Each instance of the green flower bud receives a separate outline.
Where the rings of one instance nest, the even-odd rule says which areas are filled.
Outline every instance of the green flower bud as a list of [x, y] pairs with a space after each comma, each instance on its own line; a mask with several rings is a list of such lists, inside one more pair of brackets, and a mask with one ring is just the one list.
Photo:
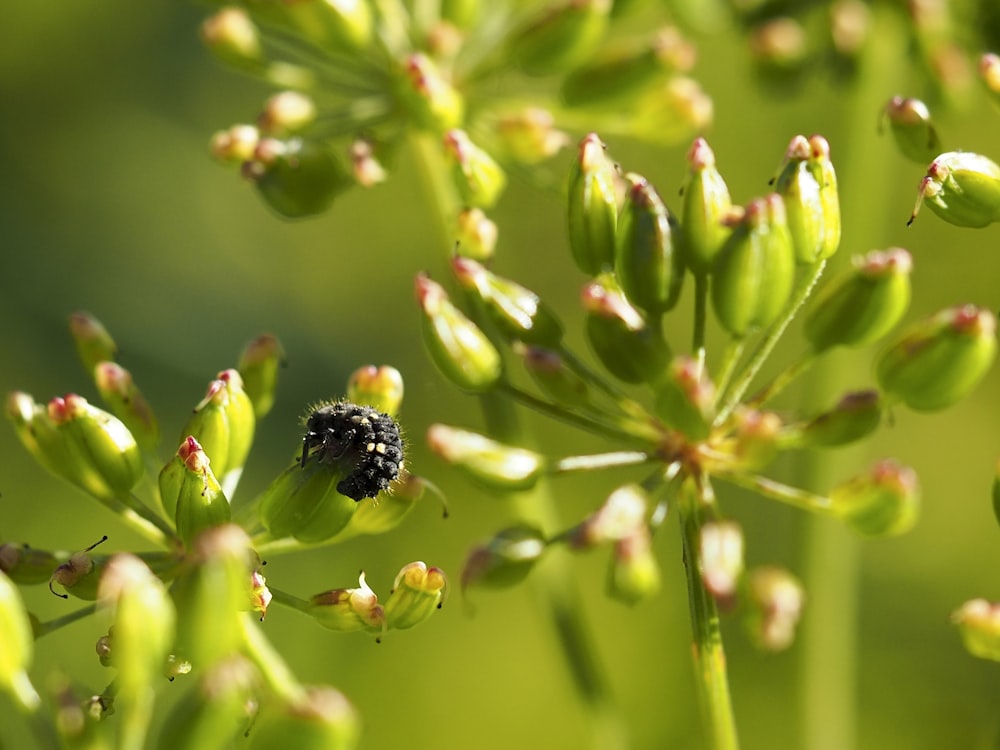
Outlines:
[[469, 258], [481, 262], [487, 262], [493, 258], [498, 234], [497, 225], [486, 216], [481, 209], [473, 207], [464, 209], [458, 214], [457, 225], [456, 254], [461, 257]]
[[966, 650], [976, 657], [1000, 662], [1000, 604], [991, 603], [984, 599], [975, 599], [967, 602], [952, 614], [952, 622], [958, 626]]
[[259, 30], [244, 8], [230, 7], [222, 8], [204, 21], [201, 26], [201, 38], [206, 47], [220, 60], [237, 68], [251, 71], [258, 70], [264, 60]]
[[876, 376], [881, 387], [889, 396], [918, 411], [934, 411], [948, 407], [965, 397], [988, 372], [997, 353], [996, 320], [990, 312], [970, 305], [946, 309], [905, 329], [880, 355], [876, 363]]
[[588, 275], [596, 275], [613, 265], [617, 220], [616, 183], [617, 172], [615, 165], [607, 156], [604, 145], [595, 133], [590, 133], [580, 142], [578, 158], [573, 165], [569, 183], [568, 208], [569, 240], [573, 258], [578, 268]]
[[217, 131], [212, 137], [210, 143], [210, 152], [213, 158], [224, 163], [241, 164], [252, 159], [260, 139], [260, 133], [255, 126], [242, 124], [232, 126], [225, 130]]
[[244, 389], [242, 378], [237, 370], [229, 369], [219, 373], [216, 379], [210, 382], [204, 398], [196, 407], [182, 430], [182, 442], [189, 436], [197, 440], [212, 462], [216, 474], [227, 492], [231, 493], [237, 483], [252, 445], [255, 429], [254, 405]]
[[980, 77], [989, 93], [994, 104], [1000, 107], [1000, 56], [993, 53], [984, 53], [979, 60], [978, 69]]
[[338, 541], [365, 534], [380, 534], [397, 527], [412, 510], [423, 494], [427, 481], [405, 472], [393, 493], [384, 493], [375, 501], [358, 503], [357, 508], [346, 527], [337, 536]]
[[611, 0], [564, 0], [552, 4], [540, 15], [513, 33], [508, 39], [509, 47], [506, 55], [529, 75], [546, 75], [563, 71], [589, 58], [605, 34], [612, 4]]
[[160, 432], [157, 418], [146, 398], [135, 384], [130, 372], [113, 362], [106, 361], [96, 364], [93, 374], [96, 386], [102, 398], [112, 411], [124, 424], [134, 437], [142, 449], [151, 455], [155, 454], [160, 437]]
[[526, 343], [553, 347], [558, 346], [563, 334], [562, 326], [555, 314], [534, 292], [508, 279], [496, 275], [474, 260], [457, 257], [452, 259], [452, 269], [460, 285], [475, 296], [483, 305], [501, 333], [509, 339], [522, 341]]
[[435, 567], [429, 567], [423, 562], [417, 561], [408, 564], [401, 569], [395, 579], [392, 590], [385, 604], [385, 612], [387, 627], [397, 629], [408, 629], [426, 620], [437, 610], [441, 608], [446, 591], [447, 581], [442, 570]]
[[856, 532], [868, 536], [895, 536], [906, 532], [915, 524], [919, 513], [920, 495], [917, 475], [911, 468], [900, 465], [890, 460], [883, 460], [866, 473], [853, 478], [831, 490], [829, 494], [831, 511]]
[[649, 502], [649, 494], [640, 485], [632, 483], [618, 487], [608, 496], [600, 508], [570, 530], [566, 535], [567, 542], [572, 549], [590, 549], [608, 542], [618, 542], [635, 534], [637, 530], [646, 526], [646, 515]]
[[462, 389], [475, 392], [489, 391], [502, 377], [502, 361], [499, 353], [487, 336], [452, 304], [443, 288], [423, 274], [419, 274], [415, 280], [416, 297], [423, 312], [422, 321], [422, 332], [425, 345], [439, 371], [451, 382]]
[[338, 491], [337, 486], [343, 477], [342, 469], [336, 464], [319, 461], [309, 461], [303, 466], [296, 463], [281, 473], [264, 492], [259, 503], [259, 517], [273, 539], [293, 537], [304, 543], [317, 543], [327, 540], [345, 528], [351, 520], [359, 505], [356, 501]]
[[615, 273], [625, 294], [633, 304], [650, 314], [662, 313], [672, 308], [679, 299], [684, 270], [681, 253], [675, 250], [675, 235], [679, 230], [656, 191], [642, 176], [628, 173], [625, 177], [627, 188], [625, 201], [618, 223], [616, 234]]
[[114, 361], [118, 354], [118, 348], [110, 334], [102, 324], [93, 316], [89, 313], [84, 311], [76, 311], [69, 316], [69, 329], [75, 345], [79, 359], [88, 375], [92, 375], [97, 364], [104, 361]]
[[497, 123], [497, 134], [504, 149], [513, 159], [525, 164], [536, 164], [550, 158], [569, 145], [571, 141], [569, 136], [555, 127], [555, 119], [549, 111], [536, 107], [530, 107], [521, 111], [501, 117]]
[[612, 375], [628, 383], [653, 382], [659, 379], [670, 357], [670, 350], [659, 329], [649, 325], [639, 311], [631, 305], [611, 274], [604, 274], [583, 288], [581, 300], [587, 315], [586, 330], [589, 342], [600, 360]]
[[917, 201], [908, 223], [912, 224], [922, 204], [926, 203], [940, 218], [956, 226], [980, 228], [1000, 220], [1000, 166], [985, 156], [969, 152], [949, 152], [940, 155], [931, 162], [926, 175], [920, 183]]
[[329, 208], [336, 196], [354, 184], [354, 180], [346, 168], [327, 146], [315, 141], [295, 137], [285, 140], [264, 137], [257, 143], [252, 160], [243, 164], [243, 175], [253, 182], [267, 205], [284, 218], [294, 219], [317, 215]]
[[672, 360], [664, 378], [655, 384], [656, 393], [655, 410], [668, 426], [678, 430], [692, 440], [698, 441], [707, 439], [714, 417], [715, 387], [707, 378], [703, 367], [699, 366], [697, 361], [687, 356], [681, 355]]
[[381, 412], [394, 416], [399, 413], [404, 393], [404, 382], [401, 374], [396, 368], [389, 366], [377, 367], [373, 365], [367, 365], [356, 370], [351, 374], [347, 387], [347, 400], [353, 403], [369, 406]]
[[502, 530], [486, 543], [473, 549], [466, 559], [461, 578], [462, 591], [471, 586], [478, 586], [490, 588], [507, 588], [523, 581], [546, 550], [547, 540], [540, 530], [529, 526], [521, 525]]
[[7, 416], [24, 447], [43, 467], [52, 473], [82, 487], [89, 492], [88, 484], [92, 478], [98, 491], [105, 491], [106, 487], [98, 480], [80, 470], [78, 457], [72, 446], [59, 431], [56, 425], [49, 417], [46, 409], [35, 401], [30, 395], [22, 392], [10, 392], [7, 397], [5, 404]]
[[698, 564], [702, 582], [712, 597], [723, 603], [729, 603], [734, 597], [744, 569], [744, 544], [742, 531], [739, 525], [729, 520], [705, 523], [700, 530], [698, 554]]
[[886, 105], [884, 112], [885, 119], [889, 122], [890, 131], [898, 149], [907, 159], [922, 165], [926, 164], [942, 151], [940, 139], [932, 122], [930, 111], [925, 103], [917, 99], [894, 96]]
[[539, 388], [546, 396], [559, 405], [572, 408], [581, 406], [589, 402], [590, 398], [588, 385], [581, 376], [567, 366], [562, 356], [557, 352], [542, 347], [521, 345], [514, 347], [514, 352], [520, 356], [528, 373]]
[[782, 199], [775, 193], [766, 198], [753, 200], [747, 207], [744, 216], [732, 231], [715, 260], [711, 291], [714, 311], [722, 327], [734, 337], [744, 337], [753, 329], [766, 327], [776, 321], [791, 295], [795, 271], [795, 254]]
[[370, 3], [353, 0], [296, 0], [282, 3], [284, 9], [298, 33], [320, 50], [341, 51], [362, 51], [371, 44], [374, 31], [373, 11]]
[[728, 454], [726, 465], [729, 470], [736, 468], [742, 471], [758, 471], [770, 463], [777, 456], [783, 424], [780, 417], [774, 413], [741, 406], [736, 409], [732, 417], [731, 434], [727, 439], [716, 446], [720, 454]]
[[730, 232], [725, 222], [732, 210], [732, 203], [727, 185], [715, 164], [715, 156], [705, 139], [698, 137], [687, 154], [691, 172], [690, 179], [684, 188], [681, 245], [685, 264], [697, 275], [702, 276], [709, 272], [717, 255]]
[[462, 124], [464, 117], [464, 103], [462, 97], [444, 77], [431, 59], [422, 53], [415, 53], [406, 60], [403, 97], [420, 126], [434, 133], [443, 133]]
[[865, 390], [846, 394], [833, 409], [819, 414], [808, 422], [802, 431], [803, 444], [809, 447], [836, 447], [848, 445], [858, 441], [874, 432], [880, 424], [882, 415], [882, 406], [879, 393], [875, 390]]
[[49, 581], [54, 569], [65, 560], [65, 552], [59, 556], [49, 551], [32, 548], [25, 544], [13, 543], [0, 544], [0, 571], [8, 576], [15, 584], [24, 585], [36, 585]]
[[27, 670], [32, 660], [34, 639], [30, 621], [17, 587], [4, 573], [0, 573], [0, 689], [12, 696], [24, 710], [33, 711], [40, 705], [40, 698], [31, 683]]
[[661, 573], [651, 547], [651, 540], [648, 527], [643, 525], [634, 529], [633, 533], [615, 542], [613, 554], [609, 567], [607, 584], [608, 594], [613, 598], [624, 603], [632, 605], [651, 597], [659, 591], [661, 584]]
[[364, 630], [381, 635], [386, 629], [386, 618], [384, 608], [378, 604], [377, 596], [365, 581], [365, 574], [362, 570], [359, 577], [359, 584], [358, 588], [330, 590], [310, 597], [307, 613], [321, 626], [339, 632], [354, 632]]
[[265, 707], [249, 735], [248, 750], [282, 750], [289, 747], [298, 750], [351, 750], [357, 746], [360, 735], [360, 720], [355, 710], [340, 692], [330, 687], [309, 687], [306, 693], [299, 701], [276, 708], [272, 706]]
[[211, 467], [209, 458], [195, 439], [189, 435], [181, 444], [176, 454], [160, 474], [161, 501], [166, 512], [172, 508], [178, 534], [186, 546], [190, 546], [195, 537], [207, 529], [228, 523], [231, 515], [229, 503]]
[[786, 570], [774, 567], [759, 567], [750, 571], [747, 576], [744, 623], [751, 641], [759, 648], [768, 651], [782, 651], [792, 644], [804, 601], [804, 593], [800, 582]]
[[803, 71], [808, 55], [808, 39], [802, 24], [796, 19], [786, 16], [772, 18], [757, 24], [750, 30], [749, 45], [752, 58], [766, 82], [780, 86], [786, 86], [793, 81], [795, 76]]
[[313, 99], [300, 92], [288, 90], [277, 93], [270, 97], [265, 103], [264, 107], [257, 120], [257, 125], [260, 133], [273, 136], [285, 136], [302, 130], [315, 121], [317, 114], [317, 109]]
[[[48, 584], [50, 592], [64, 599], [68, 599], [70, 594], [84, 601], [93, 601], [97, 599], [99, 594], [98, 589], [102, 575], [108, 564], [109, 558], [105, 556], [94, 556], [90, 554], [95, 548], [107, 540], [107, 536], [103, 536], [99, 541], [83, 550], [73, 553], [68, 560], [59, 565], [51, 573]], [[53, 588], [53, 583], [58, 583], [68, 594], [58, 594]]]
[[646, 43], [613, 49], [598, 55], [565, 77], [560, 92], [563, 102], [570, 107], [600, 107], [627, 106], [633, 98], [664, 82], [672, 72], [691, 70], [696, 55], [694, 44], [683, 38], [676, 28], [668, 27], [660, 30]]
[[241, 354], [237, 368], [243, 383], [243, 389], [253, 405], [255, 418], [259, 420], [271, 411], [274, 401], [279, 371], [286, 363], [284, 350], [276, 337], [269, 334], [263, 334], [250, 341]]
[[516, 491], [529, 489], [535, 485], [546, 468], [545, 458], [533, 451], [503, 444], [479, 434], [440, 424], [433, 424], [427, 430], [427, 445], [434, 453], [461, 471], [471, 479], [489, 488], [507, 491]]
[[464, 131], [452, 128], [445, 135], [443, 141], [446, 158], [451, 165], [453, 180], [462, 201], [467, 205], [482, 208], [490, 208], [497, 202], [506, 185], [506, 176], [502, 168], [487, 152], [475, 145]]
[[710, 126], [713, 116], [713, 101], [704, 91], [696, 80], [677, 74], [661, 86], [640, 96], [628, 109], [619, 125], [627, 134], [638, 140], [672, 146], [691, 138], [695, 133], [703, 131]]
[[831, 257], [839, 246], [841, 231], [839, 203], [836, 178], [829, 156], [829, 144], [822, 136], [814, 135], [808, 140], [799, 134], [793, 138], [786, 152], [785, 165], [776, 180], [775, 189], [783, 198], [790, 233], [798, 263], [811, 264]]
[[852, 269], [838, 277], [820, 290], [806, 315], [803, 333], [817, 353], [836, 346], [860, 347], [878, 341], [900, 322], [909, 305], [911, 294], [910, 275], [913, 259], [905, 249], [890, 248], [885, 251], [873, 251], [864, 256], [854, 256]]

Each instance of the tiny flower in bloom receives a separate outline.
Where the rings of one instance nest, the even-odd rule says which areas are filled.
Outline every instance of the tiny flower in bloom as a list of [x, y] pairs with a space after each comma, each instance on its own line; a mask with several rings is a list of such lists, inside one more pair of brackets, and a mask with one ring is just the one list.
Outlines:
[[359, 584], [357, 588], [329, 590], [310, 597], [308, 612], [318, 624], [326, 628], [341, 632], [353, 632], [363, 630], [380, 634], [386, 629], [386, 617], [384, 609], [378, 602], [377, 596], [365, 580], [365, 574], [362, 570], [359, 577]]
[[416, 561], [403, 567], [397, 575], [391, 592], [384, 606], [386, 623], [389, 628], [408, 629], [424, 621], [442, 606], [447, 586], [447, 581], [442, 571], [435, 567], [428, 567], [424, 562]]

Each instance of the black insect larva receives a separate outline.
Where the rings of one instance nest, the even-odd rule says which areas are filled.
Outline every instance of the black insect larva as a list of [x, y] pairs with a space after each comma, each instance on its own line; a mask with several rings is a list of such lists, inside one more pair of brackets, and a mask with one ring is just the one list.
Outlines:
[[399, 476], [403, 463], [403, 442], [397, 423], [388, 415], [371, 408], [345, 402], [341, 402], [316, 408], [307, 419], [300, 464], [304, 467], [310, 458], [326, 463], [334, 463], [351, 469], [337, 485], [338, 492], [357, 501], [369, 497], [374, 498]]

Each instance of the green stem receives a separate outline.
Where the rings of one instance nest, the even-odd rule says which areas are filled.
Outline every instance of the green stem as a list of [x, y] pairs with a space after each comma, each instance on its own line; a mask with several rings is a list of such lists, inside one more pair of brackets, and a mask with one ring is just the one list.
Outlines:
[[810, 352], [804, 357], [785, 369], [760, 391], [751, 398], [750, 404], [755, 407], [761, 407], [778, 395], [801, 375], [808, 371], [818, 358], [815, 352]]
[[134, 531], [149, 540], [164, 548], [174, 548], [177, 543], [177, 538], [173, 530], [169, 525], [146, 506], [136, 497], [130, 495], [120, 498], [106, 498], [101, 501], [113, 511]]
[[658, 460], [654, 455], [641, 451], [619, 451], [602, 454], [571, 456], [560, 459], [548, 470], [552, 475], [572, 472], [600, 470], [615, 467], [639, 465]]
[[829, 498], [758, 475], [732, 474], [714, 474], [717, 478], [752, 490], [764, 496], [810, 513], [829, 514], [831, 509], [831, 502]]
[[97, 605], [94, 603], [57, 618], [39, 624], [34, 630], [36, 640], [72, 623], [89, 616], [95, 612]]
[[258, 623], [246, 613], [242, 613], [240, 620], [242, 625], [246, 655], [259, 669], [266, 683], [276, 694], [289, 703], [297, 703], [303, 698], [305, 691], [281, 656], [264, 635]]
[[716, 389], [716, 407], [720, 404], [728, 389], [746, 345], [746, 341], [743, 337], [730, 339], [726, 347], [720, 367], [715, 379]]
[[708, 274], [699, 274], [695, 276], [694, 321], [692, 348], [697, 364], [697, 370], [699, 377], [703, 374], [706, 360], [705, 338], [707, 314]]
[[285, 591], [269, 586], [268, 589], [272, 596], [272, 603], [278, 604], [307, 614], [310, 606], [309, 602]]

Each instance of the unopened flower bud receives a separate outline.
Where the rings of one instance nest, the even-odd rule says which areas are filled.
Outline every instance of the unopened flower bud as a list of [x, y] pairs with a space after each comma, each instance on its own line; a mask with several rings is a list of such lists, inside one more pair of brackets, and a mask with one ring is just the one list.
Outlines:
[[814, 417], [802, 429], [803, 444], [810, 447], [837, 447], [851, 444], [871, 434], [880, 425], [882, 414], [882, 407], [880, 395], [876, 389], [847, 393], [833, 408]]
[[31, 712], [39, 706], [40, 698], [32, 685], [27, 671], [32, 661], [34, 639], [29, 617], [17, 587], [6, 574], [0, 572], [0, 689], [12, 696], [23, 709]]
[[806, 315], [803, 333], [817, 353], [836, 346], [860, 347], [878, 341], [899, 323], [908, 308], [911, 296], [910, 274], [912, 267], [912, 258], [906, 250], [899, 248], [890, 248], [885, 251], [873, 251], [864, 256], [856, 256], [853, 260], [853, 267], [820, 289]]
[[398, 414], [403, 400], [404, 384], [401, 373], [395, 367], [367, 365], [356, 370], [351, 374], [347, 386], [347, 400], [353, 403], [369, 406], [377, 411], [393, 415]]
[[544, 12], [513, 33], [509, 38], [507, 54], [522, 70], [531, 75], [544, 75], [564, 71], [589, 58], [603, 37], [606, 29], [612, 4], [611, 0], [570, 0], [550, 5]]
[[782, 651], [792, 644], [804, 601], [804, 593], [800, 582], [786, 570], [774, 567], [759, 567], [748, 572], [747, 576], [745, 624], [750, 637], [757, 647], [767, 651]]
[[712, 597], [725, 604], [730, 602], [736, 593], [736, 589], [744, 570], [744, 547], [742, 531], [739, 525], [731, 521], [708, 522], [701, 527], [698, 551], [698, 563], [702, 582]]
[[315, 460], [301, 466], [297, 463], [284, 470], [261, 495], [259, 517], [273, 539], [292, 537], [306, 543], [317, 543], [330, 538], [346, 527], [358, 508], [358, 502], [339, 491], [336, 486], [343, 480], [344, 470], [336, 464]]
[[980, 77], [983, 82], [995, 105], [1000, 106], [1000, 55], [993, 53], [984, 53], [979, 60], [978, 69]]
[[426, 620], [437, 610], [441, 608], [446, 591], [447, 581], [442, 570], [435, 567], [429, 567], [420, 560], [408, 564], [401, 569], [395, 579], [392, 590], [384, 606], [387, 627], [395, 629], [408, 629]]
[[354, 184], [353, 177], [326, 144], [298, 137], [286, 139], [263, 138], [256, 145], [253, 159], [243, 164], [243, 175], [252, 181], [265, 202], [282, 217], [294, 219], [317, 215], [329, 208], [336, 196]]
[[111, 410], [124, 424], [135, 438], [138, 444], [148, 453], [153, 454], [159, 442], [160, 432], [157, 418], [146, 398], [135, 384], [130, 372], [114, 362], [106, 361], [98, 364], [93, 371], [94, 380], [101, 397]]
[[212, 135], [209, 147], [211, 156], [222, 163], [241, 164], [252, 159], [260, 139], [260, 134], [257, 128], [251, 125], [241, 124], [234, 125], [227, 129], [218, 131]]
[[422, 53], [415, 53], [405, 61], [405, 98], [418, 122], [424, 128], [434, 133], [441, 133], [461, 125], [464, 117], [464, 103], [462, 97], [442, 74], [432, 60]]
[[564, 359], [558, 352], [541, 347], [523, 345], [514, 347], [514, 352], [520, 356], [529, 375], [543, 393], [557, 404], [568, 407], [577, 407], [589, 402], [589, 387], [580, 375], [568, 367]]
[[773, 412], [762, 411], [746, 407], [738, 407], [733, 415], [732, 435], [725, 443], [720, 445], [720, 449], [730, 454], [730, 461], [735, 463], [742, 471], [758, 471], [771, 462], [777, 454], [782, 426], [781, 418]]
[[283, 136], [302, 130], [316, 119], [317, 113], [316, 105], [311, 98], [300, 92], [288, 90], [277, 93], [266, 101], [263, 109], [258, 117], [257, 124], [260, 132], [267, 135], [278, 136]]
[[497, 132], [504, 150], [517, 161], [526, 164], [535, 164], [550, 158], [570, 144], [571, 140], [567, 134], [555, 127], [555, 120], [551, 113], [538, 107], [530, 107], [518, 112], [501, 117], [497, 123]]
[[743, 217], [733, 230], [715, 259], [711, 292], [714, 311], [722, 327], [733, 336], [741, 338], [754, 329], [766, 327], [777, 320], [791, 295], [795, 272], [795, 252], [781, 197], [775, 193], [766, 198], [753, 200], [747, 207]]
[[105, 327], [93, 316], [89, 313], [84, 311], [76, 311], [69, 316], [69, 329], [75, 345], [79, 359], [88, 376], [92, 376], [94, 369], [98, 363], [106, 361], [114, 361], [118, 354], [118, 347]]
[[357, 184], [365, 188], [370, 188], [382, 183], [388, 178], [388, 173], [376, 153], [375, 147], [369, 139], [359, 138], [351, 143], [348, 153], [354, 179]]
[[697, 361], [687, 356], [681, 355], [673, 359], [666, 371], [664, 378], [655, 384], [656, 398], [655, 404], [656, 412], [666, 424], [679, 431], [692, 440], [703, 440], [707, 438], [714, 418], [715, 387]]
[[749, 44], [752, 57], [759, 65], [763, 73], [774, 79], [776, 83], [782, 83], [786, 81], [788, 74], [800, 71], [804, 65], [808, 52], [808, 40], [802, 24], [790, 17], [777, 17], [758, 24], [751, 30]]
[[608, 542], [617, 542], [632, 536], [640, 528], [646, 526], [646, 514], [650, 499], [646, 490], [637, 484], [626, 484], [615, 489], [606, 499], [600, 508], [585, 519], [566, 534], [567, 543], [574, 549], [589, 549]]
[[732, 210], [732, 203], [728, 187], [715, 164], [715, 156], [705, 139], [698, 137], [687, 154], [690, 167], [690, 178], [684, 188], [681, 245], [685, 264], [699, 277], [711, 271], [714, 260], [730, 232], [724, 221]]
[[443, 142], [446, 158], [451, 165], [453, 181], [458, 190], [459, 196], [465, 205], [483, 208], [490, 208], [496, 203], [505, 188], [507, 179], [503, 169], [486, 151], [475, 145], [464, 131], [453, 128], [445, 134]]
[[270, 411], [274, 403], [279, 371], [285, 364], [285, 353], [278, 339], [270, 334], [262, 334], [248, 343], [241, 354], [237, 368], [243, 383], [243, 389], [253, 405], [255, 418], [259, 420]]
[[364, 579], [366, 574], [362, 571], [359, 577], [359, 586], [355, 588], [330, 590], [310, 597], [308, 612], [318, 624], [328, 629], [340, 632], [352, 632], [364, 630], [380, 635], [386, 630], [386, 617], [384, 609], [378, 602], [377, 596]]
[[371, 43], [374, 31], [374, 20], [372, 7], [369, 3], [356, 0], [298, 0], [283, 3], [284, 9], [300, 34], [319, 49], [349, 52], [364, 50]]
[[996, 320], [990, 311], [971, 305], [946, 309], [905, 329], [881, 354], [876, 363], [876, 376], [881, 387], [892, 399], [901, 401], [916, 411], [936, 411], [952, 405], [969, 394], [990, 369], [997, 353]]
[[487, 262], [493, 258], [497, 240], [498, 232], [497, 225], [485, 215], [481, 209], [473, 207], [463, 209], [459, 214], [457, 220], [456, 254], [461, 257], [468, 258], [481, 262]]
[[580, 143], [578, 156], [573, 165], [569, 184], [568, 205], [569, 240], [573, 258], [578, 268], [588, 275], [596, 275], [611, 267], [614, 261], [615, 237], [617, 222], [616, 183], [616, 167], [606, 154], [604, 145], [595, 133], [589, 133]]
[[785, 154], [785, 165], [775, 181], [776, 192], [782, 196], [789, 229], [798, 263], [811, 264], [831, 257], [839, 246], [841, 231], [839, 200], [836, 178], [830, 159], [829, 145], [824, 137], [815, 135], [808, 140], [799, 134], [793, 138]]
[[195, 439], [189, 435], [181, 444], [176, 454], [160, 473], [161, 501], [165, 510], [173, 509], [172, 517], [175, 521], [178, 534], [185, 545], [190, 545], [196, 536], [206, 530], [229, 522], [231, 513], [229, 503], [211, 467], [209, 458]]
[[895, 96], [886, 104], [884, 115], [889, 124], [890, 131], [898, 149], [909, 160], [922, 165], [926, 164], [941, 152], [941, 142], [931, 120], [931, 114], [926, 104], [918, 99]]
[[359, 715], [343, 694], [330, 686], [309, 687], [301, 699], [285, 705], [272, 705], [266, 708], [255, 723], [248, 741], [248, 750], [280, 750], [293, 747], [297, 750], [351, 750], [357, 746], [361, 732]]
[[589, 342], [602, 363], [612, 375], [628, 383], [654, 382], [660, 378], [670, 357], [670, 349], [658, 327], [649, 324], [640, 312], [631, 305], [612, 274], [602, 274], [599, 278], [585, 286], [582, 292], [581, 301], [586, 313], [586, 330]]
[[253, 70], [263, 62], [263, 54], [259, 31], [247, 12], [242, 8], [229, 6], [222, 8], [203, 22], [201, 28], [201, 38], [207, 48], [221, 60], [238, 68]]
[[440, 424], [433, 424], [427, 430], [427, 446], [436, 454], [475, 481], [488, 487], [508, 491], [526, 490], [534, 486], [544, 471], [547, 464], [542, 456], [529, 450], [503, 444], [479, 434]]
[[704, 131], [712, 122], [714, 109], [712, 100], [696, 80], [682, 75], [673, 75], [662, 85], [640, 96], [629, 109], [626, 121], [628, 134], [633, 137], [648, 142], [666, 145], [676, 145], [693, 137], [696, 133]]
[[413, 509], [417, 502], [423, 495], [426, 485], [426, 480], [405, 472], [393, 492], [383, 494], [377, 501], [359, 503], [347, 526], [337, 535], [338, 541], [365, 534], [380, 534], [397, 527]]
[[424, 343], [438, 369], [447, 379], [460, 388], [475, 392], [489, 391], [500, 380], [502, 373], [502, 361], [499, 353], [487, 336], [451, 302], [443, 288], [423, 274], [419, 274], [415, 280], [416, 297], [423, 313], [421, 317]]
[[900, 465], [890, 460], [882, 460], [867, 472], [851, 479], [830, 491], [831, 511], [857, 533], [867, 536], [895, 536], [906, 532], [915, 524], [919, 514], [920, 494], [917, 475], [911, 468]]
[[452, 269], [460, 285], [475, 296], [483, 305], [501, 333], [508, 338], [531, 344], [556, 347], [562, 338], [562, 326], [554, 312], [537, 294], [515, 282], [495, 274], [476, 261], [465, 258], [457, 257], [452, 259]]
[[65, 558], [56, 555], [49, 551], [32, 548], [25, 544], [13, 543], [0, 543], [0, 571], [8, 576], [15, 584], [24, 585], [34, 585], [44, 583], [49, 580], [53, 571]]
[[908, 223], [912, 224], [922, 204], [926, 204], [942, 219], [957, 226], [979, 228], [1000, 220], [1000, 166], [985, 156], [970, 152], [950, 152], [939, 155], [931, 162], [926, 175], [920, 183], [917, 201]]
[[[95, 601], [98, 597], [98, 587], [103, 573], [107, 566], [109, 558], [105, 556], [98, 556], [90, 554], [95, 548], [107, 540], [107, 535], [99, 541], [83, 550], [73, 553], [68, 559], [53, 570], [49, 579], [49, 589], [52, 593], [65, 599], [71, 594], [77, 598], [86, 601]], [[58, 584], [68, 593], [58, 595], [53, 587], [54, 582]]]
[[984, 599], [975, 599], [967, 602], [952, 614], [952, 622], [957, 625], [966, 649], [974, 656], [1000, 662], [1000, 603], [991, 603]]
[[648, 526], [642, 525], [635, 528], [632, 533], [615, 542], [612, 558], [609, 564], [607, 584], [608, 594], [613, 598], [624, 603], [632, 605], [649, 598], [659, 591], [661, 584], [661, 573], [651, 547], [651, 541]]
[[461, 578], [461, 586], [463, 590], [471, 586], [478, 586], [490, 588], [507, 588], [523, 581], [546, 550], [547, 540], [540, 530], [529, 526], [520, 525], [508, 528], [498, 533], [486, 543], [473, 549], [466, 559]]

